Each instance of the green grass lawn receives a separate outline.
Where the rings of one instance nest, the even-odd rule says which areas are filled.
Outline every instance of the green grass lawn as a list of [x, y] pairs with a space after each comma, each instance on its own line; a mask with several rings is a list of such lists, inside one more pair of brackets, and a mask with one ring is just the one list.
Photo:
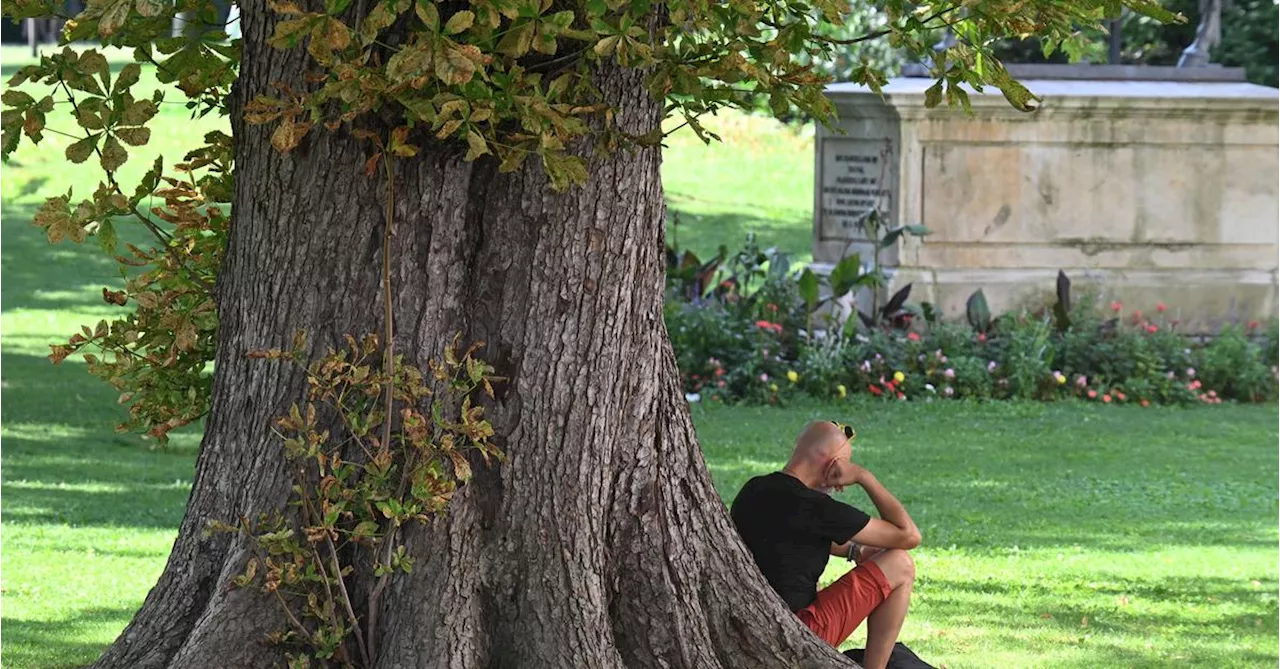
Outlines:
[[[794, 432], [812, 417], [844, 417], [859, 427], [858, 457], [903, 499], [924, 531], [915, 604], [903, 636], [928, 659], [949, 666], [1275, 666], [1277, 662], [1277, 408], [1232, 406], [1148, 410], [1078, 405], [852, 404], [775, 409], [694, 407], [699, 432], [717, 486], [727, 501], [747, 478], [779, 467]], [[46, 361], [47, 345], [112, 312], [99, 291], [118, 282], [113, 265], [92, 246], [49, 246], [29, 219], [42, 199], [73, 184], [87, 194], [100, 177], [91, 165], [69, 166], [60, 159], [66, 139], [52, 136], [42, 149], [23, 148], [0, 171], [3, 245], [0, 249], [0, 430], [3, 502], [0, 506], [0, 626], [0, 659], [6, 667], [66, 667], [87, 664], [123, 628], [162, 569], [191, 484], [197, 433], [179, 433], [167, 451], [150, 450], [139, 438], [111, 431], [123, 414], [110, 388], [90, 377], [75, 357], [56, 367]], [[711, 124], [728, 142], [707, 148], [685, 132], [671, 138], [663, 174], [673, 212], [680, 212], [679, 243], [705, 254], [722, 244], [735, 248], [748, 231], [803, 258], [809, 249], [812, 155], [809, 136], [765, 120], [726, 115]], [[181, 105], [165, 105], [148, 148], [137, 153], [125, 169], [140, 172], [157, 152], [176, 160], [216, 120], [190, 121]], [[11, 73], [18, 51], [5, 48], [3, 70]], [[834, 580], [846, 565], [834, 561], [826, 577]]]

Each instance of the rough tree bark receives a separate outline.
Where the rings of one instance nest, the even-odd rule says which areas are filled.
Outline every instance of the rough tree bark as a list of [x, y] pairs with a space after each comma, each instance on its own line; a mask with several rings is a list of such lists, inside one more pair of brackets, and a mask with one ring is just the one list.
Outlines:
[[[792, 617], [754, 567], [712, 485], [693, 432], [662, 318], [663, 208], [657, 149], [589, 158], [590, 182], [561, 195], [550, 191], [539, 165], [500, 175], [488, 159], [465, 164], [456, 150], [439, 149], [396, 163], [393, 270], [396, 349], [416, 363], [438, 354], [455, 335], [488, 342], [483, 354], [509, 381], [489, 410], [508, 463], [479, 473], [451, 502], [447, 515], [405, 537], [419, 563], [411, 574], [396, 576], [379, 612], [377, 667], [502, 667], [759, 668], [852, 666]], [[290, 489], [279, 442], [267, 428], [302, 393], [304, 378], [287, 366], [246, 359], [248, 350], [288, 346], [294, 330], [306, 329], [315, 352], [340, 343], [342, 335], [377, 331], [381, 325], [380, 273], [385, 191], [381, 179], [362, 176], [366, 146], [344, 133], [315, 132], [292, 154], [280, 155], [269, 145], [270, 127], [242, 125], [236, 104], [233, 122], [237, 154], [236, 217], [217, 291], [220, 321], [213, 401], [187, 511], [167, 567], [138, 614], [96, 666], [125, 668], [274, 666], [281, 658], [260, 639], [285, 625], [274, 602], [226, 584], [243, 569], [248, 550], [242, 539], [203, 534], [206, 523], [282, 508]], [[302, 85], [305, 53], [273, 51], [263, 43], [271, 22], [261, 0], [243, 3], [244, 54], [236, 98], [240, 103], [282, 81]], [[600, 80], [626, 131], [640, 133], [659, 122], [662, 107], [643, 91], [639, 74], [619, 69]]]

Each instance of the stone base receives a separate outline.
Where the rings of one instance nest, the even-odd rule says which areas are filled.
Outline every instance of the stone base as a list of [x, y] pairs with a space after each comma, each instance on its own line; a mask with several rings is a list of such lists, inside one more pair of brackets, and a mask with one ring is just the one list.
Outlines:
[[[1277, 315], [1277, 276], [1275, 271], [1239, 269], [1233, 270], [1192, 270], [1111, 269], [1067, 271], [1072, 283], [1072, 304], [1092, 298], [1101, 313], [1109, 313], [1109, 305], [1114, 301], [1122, 302], [1126, 316], [1136, 309], [1154, 317], [1158, 303], [1167, 304], [1166, 319], [1179, 321], [1178, 331], [1190, 334], [1214, 334], [1225, 324], [1269, 319]], [[1056, 301], [1056, 269], [935, 269], [898, 268], [889, 288], [895, 290], [908, 283], [912, 284], [911, 302], [933, 302], [946, 319], [964, 320], [967, 299], [981, 288], [994, 316], [1010, 311], [1039, 308], [1051, 305]]]

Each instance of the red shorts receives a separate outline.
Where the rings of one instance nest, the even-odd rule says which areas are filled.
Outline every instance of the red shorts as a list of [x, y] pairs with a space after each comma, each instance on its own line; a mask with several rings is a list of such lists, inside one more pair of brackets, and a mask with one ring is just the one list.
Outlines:
[[881, 568], [873, 561], [865, 561], [817, 594], [815, 601], [807, 607], [796, 612], [798, 618], [818, 636], [833, 647], [838, 647], [890, 594], [892, 590]]

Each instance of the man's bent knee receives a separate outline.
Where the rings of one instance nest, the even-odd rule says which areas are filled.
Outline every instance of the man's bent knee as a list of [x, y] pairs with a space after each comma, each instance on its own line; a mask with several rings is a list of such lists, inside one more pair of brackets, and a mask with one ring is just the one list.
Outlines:
[[907, 551], [899, 549], [891, 549], [883, 551], [871, 559], [879, 566], [891, 588], [896, 589], [913, 582], [915, 578], [915, 567], [913, 559]]

